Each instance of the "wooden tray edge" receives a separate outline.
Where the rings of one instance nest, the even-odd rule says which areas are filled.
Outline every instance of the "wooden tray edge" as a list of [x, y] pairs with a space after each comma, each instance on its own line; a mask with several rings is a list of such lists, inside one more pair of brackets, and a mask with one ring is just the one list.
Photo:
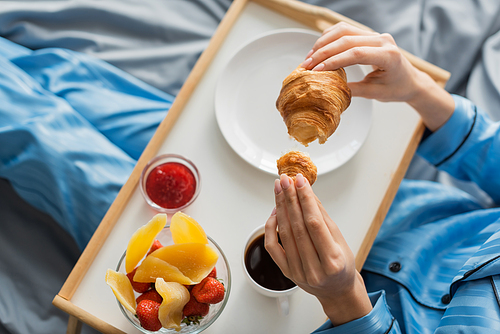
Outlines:
[[[52, 304], [60, 309], [65, 312], [85, 323], [97, 330], [104, 333], [115, 334], [126, 334], [126, 333], [107, 323], [99, 319], [93, 315], [87, 312], [76, 306], [68, 300], [63, 297], [59, 295], [56, 295], [53, 300]], [[67, 333], [78, 333], [80, 329], [79, 326], [75, 326], [72, 330], [68, 327]], [[72, 322], [72, 319], [70, 318], [69, 322]]]
[[421, 139], [425, 129], [425, 127], [422, 121], [420, 121], [414, 132], [408, 145], [395, 172], [392, 176], [390, 183], [372, 222], [355, 257], [356, 269], [360, 272], [379, 230], [383, 222], [402, 181]]

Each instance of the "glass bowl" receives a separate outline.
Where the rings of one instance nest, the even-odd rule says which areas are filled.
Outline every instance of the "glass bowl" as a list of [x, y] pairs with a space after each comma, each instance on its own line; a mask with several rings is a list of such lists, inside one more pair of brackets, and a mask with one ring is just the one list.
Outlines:
[[[139, 330], [143, 333], [158, 334], [158, 333], [167, 334], [179, 333], [184, 334], [193, 334], [200, 333], [209, 327], [220, 315], [223, 311], [227, 303], [231, 288], [231, 275], [228, 261], [222, 250], [213, 239], [208, 236], [207, 235], [209, 243], [216, 251], [219, 256], [216, 265], [217, 278], [224, 284], [225, 290], [224, 300], [219, 303], [210, 305], [209, 313], [200, 320], [198, 324], [189, 324], [181, 323], [181, 331], [175, 331], [175, 329], [167, 329], [162, 327], [161, 329], [155, 332], [144, 329], [136, 316], [122, 306], [120, 302], [117, 300], [119, 308], [128, 320]], [[160, 241], [163, 246], [171, 245], [173, 242], [169, 226], [167, 226], [160, 232], [156, 238]], [[125, 258], [126, 252], [124, 252], [119, 261], [116, 271], [121, 272], [126, 274], [125, 265]], [[134, 291], [136, 299], [140, 294]]]
[[[143, 170], [140, 177], [140, 188], [143, 196], [148, 204], [156, 211], [164, 213], [174, 213], [182, 210], [189, 206], [195, 201], [199, 194], [201, 187], [201, 180], [199, 172], [197, 168], [192, 161], [180, 155], [174, 154], [163, 154], [165, 155], [160, 155], [150, 160]], [[150, 195], [147, 187], [149, 174], [156, 169], [155, 168], [165, 164], [171, 164], [169, 163], [180, 164], [186, 168], [182, 169], [190, 179], [191, 177], [189, 173], [190, 171], [193, 179], [196, 183], [195, 187], [190, 199], [179, 199], [180, 194], [185, 188], [185, 181], [179, 173], [179, 169], [168, 176], [163, 175], [159, 182], [163, 182], [162, 195], [170, 201], [174, 199], [174, 197], [181, 202], [179, 203], [162, 205], [162, 203], [155, 202]]]

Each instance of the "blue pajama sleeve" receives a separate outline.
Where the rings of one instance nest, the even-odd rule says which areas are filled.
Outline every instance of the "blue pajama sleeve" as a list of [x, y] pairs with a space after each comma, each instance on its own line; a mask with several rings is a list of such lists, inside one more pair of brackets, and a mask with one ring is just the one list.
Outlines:
[[378, 292], [370, 293], [369, 296], [373, 306], [372, 311], [364, 317], [354, 320], [342, 325], [334, 327], [329, 319], [326, 323], [312, 333], [319, 334], [364, 334], [368, 333], [373, 334], [401, 334], [400, 328], [398, 323], [392, 315], [387, 304], [384, 291], [380, 291]]

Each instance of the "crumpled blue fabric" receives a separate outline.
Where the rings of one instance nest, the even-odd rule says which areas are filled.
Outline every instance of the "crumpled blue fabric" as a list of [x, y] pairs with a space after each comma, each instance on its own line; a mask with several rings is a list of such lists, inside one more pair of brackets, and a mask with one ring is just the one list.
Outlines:
[[155, 88], [103, 61], [84, 54], [60, 48], [50, 48], [33, 51], [0, 37], [0, 177], [7, 179], [22, 198], [35, 207], [52, 216], [76, 241], [80, 248], [84, 248], [112, 202], [130, 174], [138, 158], [170, 108], [174, 97]]

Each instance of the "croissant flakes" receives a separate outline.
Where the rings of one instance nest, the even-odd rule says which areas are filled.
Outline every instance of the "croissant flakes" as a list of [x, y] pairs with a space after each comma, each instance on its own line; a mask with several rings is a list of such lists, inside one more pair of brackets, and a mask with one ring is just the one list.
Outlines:
[[333, 134], [339, 125], [341, 114], [349, 107], [351, 100], [351, 92], [347, 84], [346, 74], [343, 68], [333, 71], [315, 71], [307, 70], [299, 66], [283, 81], [282, 88], [276, 103], [278, 109], [288, 129], [288, 134], [307, 147], [310, 142], [317, 140], [322, 145]]

